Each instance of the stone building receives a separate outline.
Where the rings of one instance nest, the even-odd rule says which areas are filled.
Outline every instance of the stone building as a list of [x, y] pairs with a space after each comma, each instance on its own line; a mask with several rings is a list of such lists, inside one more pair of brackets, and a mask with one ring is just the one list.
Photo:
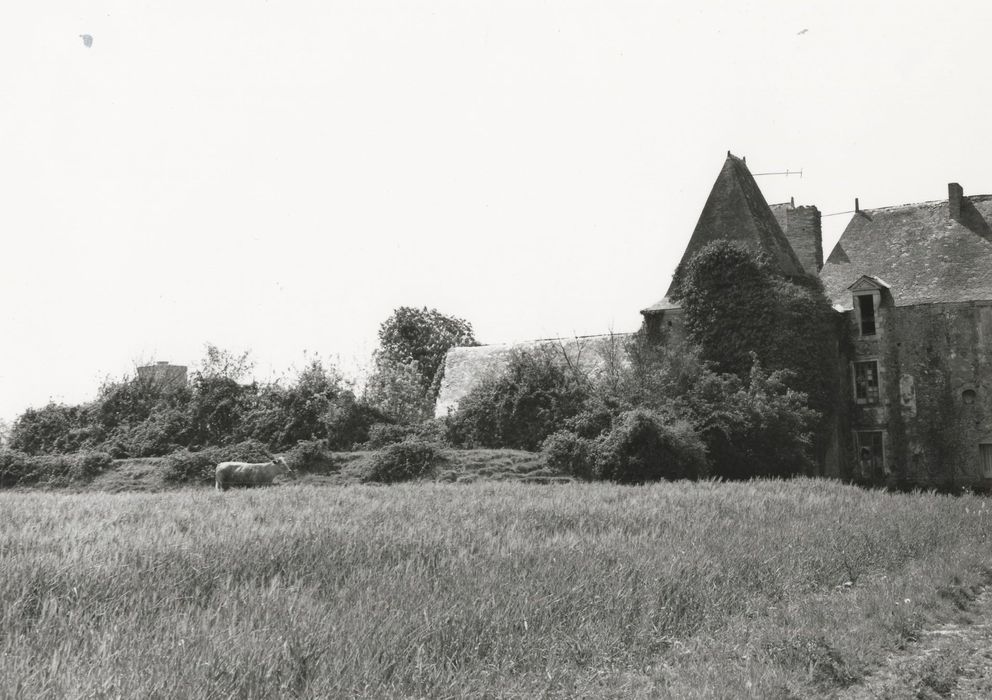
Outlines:
[[137, 367], [137, 374], [140, 381], [155, 384], [161, 388], [166, 389], [180, 388], [187, 386], [187, 366], [173, 365], [166, 361], [159, 361], [153, 364]]
[[[738, 242], [768, 254], [786, 276], [817, 275], [839, 316], [836, 375], [844, 405], [838, 406], [834, 436], [820, 464], [824, 475], [893, 486], [992, 487], [992, 227], [992, 195], [965, 196], [961, 185], [949, 183], [947, 200], [872, 209], [858, 209], [827, 259], [823, 258], [820, 213], [816, 207], [767, 203], [744, 160], [728, 154], [682, 257], [687, 260], [709, 242], [722, 239]], [[453, 349], [457, 381], [442, 386], [438, 416], [456, 405], [478, 374], [472, 370], [475, 354], [488, 357], [487, 372], [498, 368], [483, 348]], [[682, 328], [682, 310], [670, 300], [671, 286], [665, 297], [642, 311], [644, 333], [659, 341]]]
[[[839, 406], [835, 438], [822, 465], [824, 474], [874, 483], [931, 486], [992, 486], [992, 228], [992, 195], [966, 197], [958, 183], [949, 183], [947, 200], [872, 209], [858, 209], [828, 257], [823, 262], [820, 214], [816, 207], [766, 203], [744, 161], [729, 154], [683, 256], [685, 261], [709, 241], [726, 238], [769, 253], [786, 275], [796, 275], [796, 258], [805, 274], [818, 275], [847, 332], [838, 339], [838, 377], [845, 406]], [[667, 297], [642, 311], [645, 331], [658, 338], [681, 327], [681, 309]], [[782, 252], [786, 242], [793, 255]]]

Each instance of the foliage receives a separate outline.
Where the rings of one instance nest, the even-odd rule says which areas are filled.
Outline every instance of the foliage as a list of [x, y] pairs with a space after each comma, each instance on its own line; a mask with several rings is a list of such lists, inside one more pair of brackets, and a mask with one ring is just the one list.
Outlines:
[[299, 442], [283, 456], [287, 464], [294, 472], [325, 474], [336, 470], [337, 466], [333, 457], [327, 448], [325, 440], [306, 440]]
[[596, 473], [600, 478], [621, 483], [642, 483], [659, 480], [694, 479], [707, 475], [706, 449], [699, 437], [686, 420], [667, 424], [655, 414], [643, 409], [636, 409], [621, 414], [615, 422], [613, 429], [597, 444], [596, 457]]
[[433, 470], [440, 456], [436, 447], [430, 443], [417, 440], [407, 440], [387, 447], [373, 455], [363, 481], [393, 483], [409, 480], [425, 476]]
[[340, 393], [335, 402], [331, 404], [322, 418], [326, 428], [326, 439], [331, 449], [342, 450], [350, 449], [357, 445], [368, 441], [371, 426], [377, 423], [390, 422], [388, 418], [375, 408], [357, 400], [351, 390]]
[[786, 382], [788, 375], [785, 371], [766, 372], [755, 357], [746, 382], [733, 375], [705, 374], [690, 396], [686, 397], [687, 413], [707, 447], [714, 475], [732, 479], [741, 479], [759, 476], [791, 476], [809, 471], [812, 466], [808, 451], [811, 440], [811, 428], [818, 415], [806, 406], [806, 396], [789, 388]]
[[597, 442], [592, 439], [581, 436], [569, 430], [560, 430], [548, 436], [542, 444], [541, 452], [548, 467], [562, 473], [586, 480], [597, 478], [598, 474], [596, 470]]
[[543, 347], [531, 351], [513, 350], [504, 373], [486, 377], [477, 383], [461, 401], [456, 412], [449, 420], [450, 438], [456, 444], [487, 447], [506, 447], [536, 451], [547, 436], [561, 428], [564, 421], [576, 415], [582, 410], [588, 394], [585, 385], [577, 380], [574, 374], [565, 369], [552, 348]]
[[23, 486], [41, 484], [52, 486], [65, 486], [71, 483], [85, 483], [103, 471], [111, 467], [113, 461], [109, 454], [98, 452], [84, 452], [62, 455], [31, 455], [15, 450], [0, 450], [0, 487]]
[[85, 406], [69, 406], [62, 404], [50, 403], [41, 409], [28, 409], [15, 420], [10, 437], [10, 448], [30, 454], [47, 454], [76, 452], [88, 445], [96, 432], [90, 418], [89, 408]]
[[197, 451], [191, 451], [185, 448], [166, 456], [162, 474], [165, 482], [178, 483], [212, 484], [214, 480], [214, 471], [217, 464], [227, 461], [263, 462], [272, 460], [272, 456], [264, 445], [256, 441], [247, 440], [233, 445], [209, 448]]
[[94, 449], [104, 451], [116, 458], [163, 456], [184, 448], [195, 451], [211, 446], [230, 445], [246, 439], [258, 440], [274, 450], [289, 449], [301, 440], [326, 440], [332, 449], [347, 449], [368, 439], [369, 425], [390, 420], [380, 412], [357, 401], [338, 372], [315, 358], [284, 386], [277, 381], [264, 384], [244, 381], [252, 366], [246, 353], [238, 355], [208, 345], [205, 359], [192, 375], [189, 387], [164, 387], [152, 380], [136, 377], [103, 384], [95, 401], [77, 406], [51, 404], [41, 409], [28, 409], [18, 418], [11, 431], [10, 447], [31, 454], [61, 454]]
[[701, 349], [700, 358], [712, 362], [716, 371], [747, 377], [752, 365], [752, 353], [770, 370], [789, 370], [789, 386], [807, 395], [808, 406], [818, 412], [825, 423], [837, 402], [835, 315], [819, 281], [810, 277], [784, 279], [765, 254], [755, 252], [741, 244], [717, 240], [704, 247], [677, 271], [676, 299], [681, 303], [687, 335]]
[[431, 402], [436, 398], [445, 357], [449, 349], [456, 346], [473, 346], [477, 344], [470, 323], [457, 317], [444, 315], [435, 309], [407, 307], [398, 307], [380, 327], [379, 332], [380, 347], [376, 357], [389, 365], [396, 363], [407, 365], [414, 362], [419, 374], [422, 393], [430, 398]]
[[407, 425], [401, 425], [381, 423], [376, 423], [371, 426], [369, 430], [369, 438], [365, 446], [370, 449], [380, 449], [389, 445], [401, 442], [415, 435], [416, 431], [415, 427]]
[[395, 421], [406, 424], [416, 423], [432, 415], [436, 396], [436, 391], [432, 395], [430, 388], [425, 389], [423, 385], [423, 375], [417, 360], [400, 360], [378, 351], [374, 356], [374, 369], [366, 384], [363, 398], [367, 403]]

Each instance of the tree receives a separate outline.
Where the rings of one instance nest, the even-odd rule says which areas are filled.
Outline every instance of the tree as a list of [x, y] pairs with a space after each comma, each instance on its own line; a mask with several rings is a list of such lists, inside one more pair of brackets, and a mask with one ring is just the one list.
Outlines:
[[201, 445], [221, 445], [236, 441], [244, 418], [258, 390], [257, 384], [243, 384], [242, 380], [249, 374], [253, 366], [247, 351], [239, 355], [218, 348], [209, 343], [206, 348], [206, 355], [199, 368], [193, 373], [191, 398], [189, 404], [189, 426], [191, 443]]
[[505, 447], [529, 450], [536, 450], [545, 438], [563, 426], [565, 421], [581, 413], [588, 397], [587, 385], [565, 368], [555, 349], [545, 346], [529, 352], [514, 350], [504, 372], [482, 378], [460, 402], [457, 411], [449, 420], [451, 438], [457, 443], [487, 447]]
[[397, 420], [404, 422], [416, 422], [430, 417], [440, 388], [445, 357], [451, 347], [477, 345], [470, 323], [460, 318], [444, 315], [435, 309], [406, 307], [400, 307], [379, 327], [380, 346], [373, 355], [373, 370], [366, 385], [365, 398], [370, 405]]
[[426, 395], [431, 393], [431, 399], [436, 398], [445, 356], [451, 347], [477, 345], [470, 322], [459, 318], [445, 315], [434, 309], [406, 307], [399, 307], [380, 327], [379, 333], [380, 347], [379, 352], [382, 359], [405, 364], [415, 361], [420, 377], [420, 384]]

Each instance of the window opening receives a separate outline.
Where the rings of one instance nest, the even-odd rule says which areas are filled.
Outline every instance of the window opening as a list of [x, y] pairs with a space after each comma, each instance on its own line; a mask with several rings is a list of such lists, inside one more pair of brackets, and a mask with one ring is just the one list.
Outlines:
[[875, 335], [876, 331], [874, 300], [873, 295], [861, 295], [857, 297], [858, 301], [860, 318], [860, 331], [862, 336]]
[[879, 399], [878, 367], [876, 361], [866, 361], [854, 363], [855, 383], [855, 394], [856, 402], [860, 403], [869, 404], [877, 403]]
[[992, 444], [980, 444], [980, 451], [984, 478], [988, 479], [992, 479]]
[[856, 431], [859, 466], [863, 476], [876, 478], [888, 473], [884, 465], [884, 458], [883, 435], [882, 431]]

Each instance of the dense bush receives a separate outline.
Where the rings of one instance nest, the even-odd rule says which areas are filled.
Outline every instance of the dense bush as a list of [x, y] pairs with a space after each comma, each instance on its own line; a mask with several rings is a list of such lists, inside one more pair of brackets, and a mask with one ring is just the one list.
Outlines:
[[561, 428], [564, 422], [582, 411], [588, 395], [586, 387], [579, 378], [565, 368], [552, 348], [541, 348], [531, 351], [513, 350], [505, 372], [484, 378], [476, 384], [460, 402], [457, 410], [449, 419], [449, 436], [455, 444], [479, 447], [505, 447], [535, 451], [547, 436]]
[[642, 408], [620, 414], [612, 430], [599, 441], [596, 452], [596, 473], [600, 478], [621, 483], [642, 483], [659, 480], [694, 479], [707, 475], [706, 450], [701, 440], [687, 421], [666, 424], [655, 414]]
[[689, 339], [699, 346], [702, 358], [713, 363], [714, 370], [746, 379], [755, 357], [768, 370], [786, 370], [790, 374], [784, 376], [789, 387], [805, 394], [807, 405], [819, 414], [817, 432], [824, 432], [839, 400], [836, 378], [836, 339], [835, 314], [819, 280], [811, 277], [785, 278], [766, 256], [737, 243], [718, 241], [704, 247], [677, 271], [675, 296], [682, 306], [685, 326]]
[[392, 444], [401, 442], [415, 435], [416, 433], [416, 426], [377, 423], [369, 427], [369, 438], [365, 445], [368, 449], [380, 449]]
[[579, 478], [588, 480], [597, 478], [597, 442], [567, 430], [562, 430], [553, 433], [545, 439], [542, 445], [542, 454], [547, 464], [552, 469]]
[[440, 456], [436, 446], [420, 440], [408, 440], [384, 448], [373, 455], [367, 470], [363, 477], [363, 481], [371, 482], [392, 483], [414, 479], [426, 475], [432, 471]]
[[31, 454], [73, 453], [90, 446], [99, 436], [88, 406], [69, 406], [61, 404], [50, 403], [41, 409], [28, 409], [16, 419], [11, 431], [9, 448]]
[[0, 487], [21, 486], [39, 484], [55, 486], [64, 486], [74, 483], [85, 483], [112, 465], [113, 461], [109, 454], [98, 452], [86, 452], [62, 455], [31, 455], [15, 450], [0, 450]]
[[294, 472], [325, 474], [337, 470], [334, 459], [327, 447], [326, 441], [320, 440], [310, 440], [299, 442], [284, 455], [285, 462]]

